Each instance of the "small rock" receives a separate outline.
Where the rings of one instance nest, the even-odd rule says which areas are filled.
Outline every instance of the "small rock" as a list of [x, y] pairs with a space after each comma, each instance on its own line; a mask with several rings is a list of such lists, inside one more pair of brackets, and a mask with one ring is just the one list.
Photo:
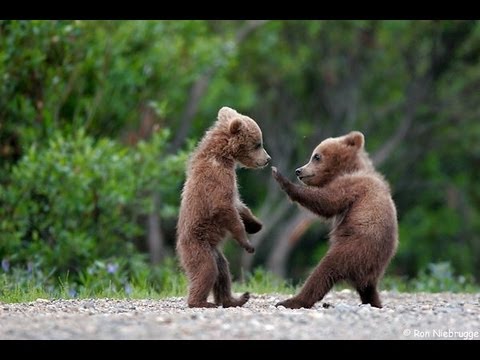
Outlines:
[[334, 309], [340, 312], [353, 312], [357, 309], [352, 306], [343, 303], [339, 303]]
[[83, 308], [86, 309], [94, 308], [95, 306], [93, 302], [88, 302], [84, 304], [83, 303]]
[[319, 318], [324, 318], [326, 315], [326, 313], [321, 311], [317, 311], [309, 313], [310, 317], [318, 319]]
[[469, 312], [472, 312], [476, 310], [478, 311], [480, 308], [480, 307], [470, 303], [466, 303], [463, 305], [463, 309]]
[[253, 328], [258, 328], [262, 326], [262, 324], [258, 321], [259, 320], [253, 319], [249, 321], [249, 325]]
[[358, 311], [360, 313], [371, 313], [373, 308], [369, 305], [361, 305]]

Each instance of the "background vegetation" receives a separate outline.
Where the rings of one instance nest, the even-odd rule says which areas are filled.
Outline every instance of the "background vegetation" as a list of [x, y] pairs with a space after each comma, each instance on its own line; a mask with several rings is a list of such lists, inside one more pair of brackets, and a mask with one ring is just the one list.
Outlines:
[[[185, 163], [189, 152], [215, 118], [219, 107], [229, 105], [257, 120], [263, 130], [265, 146], [277, 167], [294, 179], [293, 170], [307, 161], [312, 148], [326, 137], [340, 135], [356, 128], [366, 134], [366, 148], [392, 185], [400, 222], [400, 247], [383, 286], [401, 290], [475, 290], [480, 278], [480, 189], [476, 181], [480, 176], [480, 106], [480, 23], [476, 21], [36, 21], [1, 21], [0, 33], [0, 297], [21, 298], [26, 289], [58, 296], [147, 296], [184, 293], [186, 284], [174, 260], [175, 227]], [[251, 238], [258, 251], [251, 257], [230, 241], [224, 245], [236, 278], [246, 286], [282, 291], [302, 280], [326, 251], [327, 226], [289, 202], [271, 179], [270, 170], [252, 171], [238, 170], [242, 196], [266, 225], [263, 231]]]

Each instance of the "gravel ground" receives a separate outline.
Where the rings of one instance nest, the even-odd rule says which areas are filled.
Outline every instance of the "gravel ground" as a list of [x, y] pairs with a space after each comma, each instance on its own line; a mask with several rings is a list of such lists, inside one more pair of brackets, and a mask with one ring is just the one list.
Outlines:
[[480, 339], [480, 294], [400, 294], [389, 292], [381, 292], [385, 308], [379, 309], [360, 304], [355, 292], [348, 290], [330, 293], [312, 309], [291, 310], [283, 308], [274, 308], [274, 304], [288, 296], [278, 294], [256, 295], [242, 308], [188, 309], [184, 298], [170, 298], [162, 300], [121, 300], [103, 299], [81, 300], [52, 300], [38, 299], [34, 302], [15, 304], [0, 303], [0, 339], [428, 339]]

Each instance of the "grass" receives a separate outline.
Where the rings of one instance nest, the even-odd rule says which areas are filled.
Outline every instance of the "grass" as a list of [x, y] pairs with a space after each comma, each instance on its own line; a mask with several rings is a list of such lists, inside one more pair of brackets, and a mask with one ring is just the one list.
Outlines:
[[39, 298], [48, 299], [79, 299], [94, 298], [131, 299], [158, 299], [173, 296], [184, 296], [184, 290], [171, 288], [164, 291], [158, 291], [154, 286], [143, 284], [132, 284], [127, 287], [118, 287], [111, 283], [104, 287], [89, 288], [82, 285], [71, 285], [64, 280], [58, 279], [58, 286], [45, 286], [34, 281], [27, 281], [22, 284], [13, 284], [8, 277], [0, 277], [0, 302], [9, 303], [26, 302], [33, 301]]
[[408, 279], [401, 277], [397, 277], [389, 276], [384, 278], [382, 282], [382, 288], [388, 290], [402, 292], [430, 292], [434, 293], [439, 292], [468, 293], [473, 293], [480, 292], [480, 286], [471, 275], [456, 275], [453, 270], [452, 265], [448, 262], [430, 263], [425, 270], [420, 271], [416, 278]]
[[[26, 302], [33, 301], [39, 298], [50, 299], [66, 299], [103, 298], [126, 299], [159, 299], [167, 297], [185, 296], [187, 291], [187, 280], [173, 260], [169, 260], [162, 266], [157, 268], [139, 267], [127, 281], [125, 273], [108, 271], [108, 264], [96, 263], [94, 272], [91, 269], [78, 277], [77, 281], [70, 281], [68, 274], [54, 281], [49, 275], [45, 276], [40, 272], [27, 272], [16, 269], [0, 274], [0, 302], [7, 303]], [[448, 263], [431, 264], [414, 279], [407, 279], [399, 277], [384, 277], [379, 289], [401, 292], [480, 292], [480, 288], [474, 281], [472, 277], [464, 276], [456, 276]], [[292, 284], [258, 267], [254, 272], [245, 276], [245, 281], [234, 283], [233, 288], [235, 292], [243, 292], [248, 291], [253, 294], [276, 293], [293, 294], [299, 289]], [[341, 289], [347, 286], [340, 284], [334, 289]]]
[[126, 298], [139, 299], [145, 298], [156, 299], [172, 296], [184, 296], [187, 288], [187, 281], [173, 259], [167, 259], [163, 265], [153, 268], [142, 262], [109, 262], [95, 261], [89, 268], [73, 277], [67, 274], [54, 278], [53, 272], [47, 274], [38, 268], [30, 269], [11, 268], [0, 273], [0, 302], [10, 303], [30, 301], [40, 298], [50, 299], [95, 298], [111, 298], [122, 299]]
[[[131, 280], [128, 285], [118, 286], [118, 282], [113, 279], [94, 279], [90, 277], [82, 279], [82, 284], [70, 283], [68, 276], [58, 279], [57, 285], [48, 285], [33, 276], [17, 281], [19, 274], [0, 274], [0, 302], [8, 303], [25, 302], [33, 301], [39, 298], [50, 299], [72, 299], [101, 298], [124, 299], [159, 299], [169, 297], [185, 296], [187, 292], [187, 280], [181, 272], [173, 272], [169, 264], [163, 270], [164, 274], [161, 286], [154, 284], [145, 276]], [[233, 292], [243, 292], [247, 291], [258, 294], [263, 293], [294, 293], [295, 289], [292, 285], [268, 272], [258, 268], [252, 274], [246, 275], [246, 281], [241, 283], [237, 282], [233, 283]]]
[[290, 282], [284, 280], [265, 270], [261, 268], [256, 268], [253, 273], [246, 276], [246, 281], [234, 283], [233, 288], [234, 292], [245, 292], [247, 291], [253, 294], [279, 293], [286, 294], [291, 294], [295, 293], [296, 289]]

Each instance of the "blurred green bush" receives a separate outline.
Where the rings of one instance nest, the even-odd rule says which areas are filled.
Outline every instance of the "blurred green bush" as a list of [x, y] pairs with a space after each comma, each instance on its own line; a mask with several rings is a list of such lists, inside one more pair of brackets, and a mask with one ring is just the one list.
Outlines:
[[8, 261], [11, 267], [25, 267], [29, 264], [57, 275], [68, 272], [73, 278], [96, 262], [121, 258], [127, 259], [137, 252], [133, 240], [144, 236], [145, 225], [138, 222], [139, 217], [152, 211], [152, 194], [158, 193], [162, 199], [160, 210], [164, 217], [175, 216], [179, 202], [178, 195], [183, 178], [185, 154], [167, 155], [165, 151], [169, 131], [156, 131], [148, 142], [141, 141], [134, 147], [127, 147], [107, 138], [95, 140], [81, 129], [71, 135], [54, 134], [44, 149], [30, 148], [25, 155], [12, 169], [9, 185], [0, 186], [0, 231], [2, 235], [0, 250], [4, 261]]

